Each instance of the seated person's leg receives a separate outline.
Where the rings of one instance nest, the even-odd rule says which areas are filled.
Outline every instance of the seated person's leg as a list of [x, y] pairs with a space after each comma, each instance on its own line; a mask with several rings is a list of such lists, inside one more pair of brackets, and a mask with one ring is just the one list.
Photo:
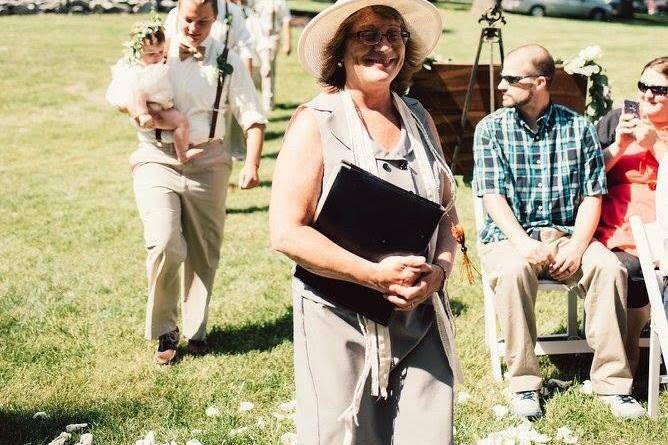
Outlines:
[[[538, 361], [534, 351], [537, 335], [534, 308], [538, 285], [537, 270], [519, 255], [508, 241], [501, 241], [479, 246], [480, 256], [485, 271], [489, 277], [491, 286], [495, 294], [494, 303], [498, 320], [505, 338], [506, 348], [505, 358], [510, 382], [510, 389], [513, 393], [534, 392], [541, 388], [542, 382]], [[541, 415], [536, 393], [531, 395], [536, 398], [528, 403], [516, 404], [513, 399], [513, 408], [516, 414], [528, 417]], [[525, 410], [527, 404], [531, 413]]]
[[625, 348], [632, 375], [635, 376], [638, 364], [639, 356], [639, 338], [642, 331], [650, 318], [649, 301], [645, 285], [639, 260], [635, 255], [622, 251], [614, 250], [615, 255], [625, 267], [627, 271], [627, 334], [625, 344]]
[[588, 344], [595, 350], [590, 373], [593, 388], [603, 402], [609, 405], [614, 415], [624, 418], [632, 418], [644, 415], [644, 409], [631, 396], [632, 377], [624, 346], [627, 328], [626, 317], [627, 273], [624, 266], [615, 255], [599, 242], [594, 239], [585, 252], [582, 259], [582, 277], [579, 284], [585, 292], [585, 301], [586, 323], [585, 328]]

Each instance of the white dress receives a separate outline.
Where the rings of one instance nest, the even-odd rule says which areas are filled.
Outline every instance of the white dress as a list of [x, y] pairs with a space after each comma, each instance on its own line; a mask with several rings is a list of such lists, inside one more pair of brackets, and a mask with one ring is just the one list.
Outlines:
[[124, 59], [120, 59], [116, 64], [111, 67], [112, 79], [105, 96], [110, 104], [120, 109], [127, 109], [132, 102], [135, 92], [144, 92], [148, 97], [148, 102], [157, 103], [165, 110], [173, 107], [174, 92], [168, 76], [170, 66], [161, 63], [146, 65], [131, 63]]

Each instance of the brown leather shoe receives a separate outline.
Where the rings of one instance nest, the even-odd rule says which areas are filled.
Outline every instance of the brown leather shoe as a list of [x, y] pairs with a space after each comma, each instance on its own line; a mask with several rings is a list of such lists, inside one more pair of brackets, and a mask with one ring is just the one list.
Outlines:
[[193, 355], [206, 355], [209, 351], [209, 346], [206, 340], [196, 340], [192, 339], [188, 341], [188, 352]]
[[169, 365], [176, 358], [179, 339], [179, 330], [176, 329], [160, 336], [159, 337], [159, 343], [158, 348], [154, 356], [155, 363], [162, 365]]

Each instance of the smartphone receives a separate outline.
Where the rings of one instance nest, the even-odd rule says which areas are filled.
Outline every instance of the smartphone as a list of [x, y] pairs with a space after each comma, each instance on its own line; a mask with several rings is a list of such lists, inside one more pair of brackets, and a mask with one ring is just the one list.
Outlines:
[[631, 114], [638, 119], [639, 115], [639, 103], [635, 101], [628, 100], [624, 100], [623, 112], [626, 114]]

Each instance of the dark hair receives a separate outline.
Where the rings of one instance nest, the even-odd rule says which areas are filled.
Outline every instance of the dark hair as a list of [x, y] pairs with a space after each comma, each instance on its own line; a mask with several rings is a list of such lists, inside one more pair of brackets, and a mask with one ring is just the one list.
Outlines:
[[[219, 11], [218, 10], [218, 0], [191, 0], [194, 1], [196, 5], [200, 5], [211, 4], [213, 10], [216, 16], [218, 16]], [[178, 0], [177, 6], [177, 10], [180, 6], [182, 0]]]
[[[393, 8], [380, 5], [374, 5], [363, 8], [346, 18], [339, 27], [334, 36], [325, 47], [324, 62], [318, 81], [330, 92], [340, 91], [345, 87], [346, 79], [345, 67], [337, 65], [343, 61], [349, 36], [355, 23], [361, 15], [371, 12], [385, 19], [392, 19], [399, 22], [402, 30], [406, 29], [403, 17]], [[420, 68], [422, 61], [419, 56], [415, 43], [409, 38], [405, 46], [405, 57], [403, 65], [396, 77], [391, 84], [391, 89], [399, 94], [404, 94], [409, 86], [412, 75]]]
[[534, 60], [534, 65], [537, 73], [546, 78], [548, 87], [552, 85], [555, 75], [555, 64], [554, 60], [550, 54], [548, 53], [546, 57], [539, 57]]
[[555, 76], [555, 63], [553, 58], [547, 49], [540, 45], [536, 44], [525, 44], [510, 51], [506, 56], [507, 58], [516, 53], [520, 54], [523, 57], [528, 57], [537, 74], [546, 78], [548, 88], [551, 86]]
[[641, 76], [648, 69], [650, 68], [656, 71], [665, 76], [668, 76], [668, 57], [664, 56], [663, 57], [659, 57], [652, 60], [645, 65], [641, 72]]
[[146, 35], [142, 40], [142, 44], [160, 44], [165, 42], [165, 37], [164, 30], [161, 26], [160, 28], [153, 32]]

